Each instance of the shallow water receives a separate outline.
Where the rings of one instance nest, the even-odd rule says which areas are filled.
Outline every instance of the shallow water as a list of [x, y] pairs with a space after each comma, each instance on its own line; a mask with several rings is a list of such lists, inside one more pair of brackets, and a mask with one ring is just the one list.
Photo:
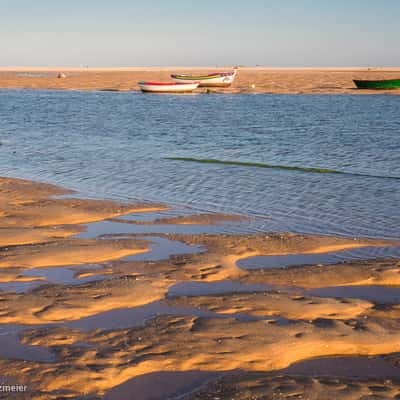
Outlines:
[[181, 395], [186, 394], [198, 389], [209, 381], [216, 379], [224, 374], [220, 372], [198, 371], [172, 372], [160, 372], [145, 374], [129, 380], [105, 393], [104, 400], [118, 400], [122, 399], [139, 400], [178, 400]]
[[364, 286], [342, 286], [319, 288], [313, 289], [308, 291], [308, 294], [319, 297], [325, 297], [330, 298], [334, 297], [341, 298], [355, 298], [369, 301], [380, 304], [400, 304], [400, 287], [393, 287], [374, 285], [368, 285]]
[[293, 254], [278, 256], [257, 256], [244, 259], [238, 261], [237, 265], [241, 268], [249, 270], [254, 269], [283, 268], [294, 266], [301, 266], [319, 264], [323, 264], [328, 265], [357, 260], [363, 260], [389, 258], [398, 259], [400, 258], [400, 247], [364, 247], [355, 249], [336, 252], [331, 252], [315, 254]]
[[[107, 221], [90, 224], [79, 237], [91, 238], [100, 236], [119, 237], [142, 234], [151, 242], [151, 252], [124, 258], [128, 261], [163, 260], [174, 254], [196, 253], [205, 249], [157, 237], [156, 233], [221, 233], [281, 231], [375, 237], [400, 239], [400, 213], [398, 207], [400, 196], [400, 116], [397, 98], [388, 96], [273, 96], [267, 95], [201, 96], [147, 96], [130, 93], [118, 93], [0, 90], [0, 175], [16, 176], [55, 183], [78, 190], [81, 197], [164, 202], [176, 207], [171, 210], [120, 217], [123, 221], [148, 221], [205, 211], [243, 214], [252, 218], [243, 222], [226, 222], [217, 226], [158, 224], [144, 225]], [[83, 330], [128, 328], [140, 326], [157, 315], [176, 315], [215, 318], [236, 318], [242, 321], [258, 319], [241, 313], [224, 315], [205, 310], [170, 306], [166, 301], [157, 301], [140, 307], [116, 309], [61, 324], [50, 324]], [[189, 391], [208, 380], [213, 374], [194, 372], [182, 374], [142, 376], [111, 390], [105, 398], [119, 398], [136, 390], [142, 399], [162, 390], [159, 398]], [[318, 373], [349, 376], [356, 370], [359, 376], [375, 376], [378, 369], [384, 377], [395, 375], [399, 372], [381, 359], [340, 358], [312, 360], [290, 367], [287, 372], [310, 375]], [[320, 263], [326, 264], [361, 258], [400, 257], [398, 248], [366, 249], [320, 255], [291, 255], [279, 257], [261, 257], [241, 261], [243, 265], [271, 267]], [[22, 330], [38, 327], [0, 326], [0, 357], [52, 362], [54, 356], [49, 349], [21, 344], [18, 337]], [[184, 282], [171, 287], [168, 296], [199, 295], [264, 291], [272, 288], [266, 285], [247, 285], [227, 280], [220, 282]], [[347, 287], [314, 289], [307, 293], [323, 297], [353, 297], [391, 304], [400, 302], [399, 288]], [[78, 284], [107, 277], [99, 276], [77, 279], [71, 267], [28, 270], [22, 275], [44, 277], [46, 282], [11, 283], [0, 285], [0, 289], [25, 291], [44, 283]], [[273, 317], [264, 319], [283, 324], [291, 321]]]
[[126, 257], [122, 260], [129, 261], [153, 261], [166, 260], [175, 255], [192, 254], [199, 253], [205, 251], [205, 248], [199, 246], [189, 245], [182, 242], [169, 240], [164, 238], [158, 237], [149, 236], [141, 238], [143, 239], [151, 241], [150, 246], [150, 252], [135, 255]]
[[224, 280], [223, 281], [209, 282], [199, 282], [193, 281], [177, 283], [170, 288], [168, 292], [168, 297], [187, 296], [198, 296], [217, 295], [237, 293], [249, 293], [270, 291], [276, 289], [274, 286], [262, 284], [244, 284], [238, 281]]
[[[400, 238], [400, 214], [398, 204], [400, 196], [400, 106], [396, 96], [241, 95], [147, 96], [136, 93], [6, 90], [0, 90], [0, 174], [54, 182], [80, 191], [86, 196], [130, 200], [150, 200], [212, 212], [239, 213], [254, 216], [249, 226], [252, 231], [294, 231], [313, 233]], [[199, 163], [166, 158], [180, 157], [240, 162], [244, 165]], [[285, 169], [260, 167], [249, 163], [277, 166]], [[308, 168], [341, 172], [315, 171]]]
[[223, 233], [224, 229], [218, 226], [202, 225], [181, 225], [167, 224], [145, 225], [139, 225], [128, 223], [115, 222], [119, 220], [117, 219], [110, 221], [102, 221], [89, 224], [86, 227], [86, 231], [75, 236], [79, 238], [95, 238], [104, 235], [133, 234], [171, 233], [184, 234], [218, 233]]
[[32, 346], [21, 343], [19, 336], [22, 331], [29, 328], [17, 325], [12, 325], [8, 324], [6, 325], [0, 324], [0, 357], [8, 359], [16, 359], [37, 361], [50, 362], [55, 359], [54, 355], [48, 348], [40, 346]]
[[28, 269], [23, 271], [21, 274], [22, 277], [38, 278], [31, 281], [19, 281], [0, 283], [0, 291], [12, 291], [18, 293], [24, 293], [43, 285], [50, 284], [77, 285], [96, 281], [106, 279], [108, 275], [100, 275], [102, 274], [81, 278], [76, 276], [81, 268], [96, 269], [101, 267], [99, 265], [87, 264], [80, 268], [77, 266], [40, 268]]
[[281, 371], [284, 374], [293, 375], [322, 376], [353, 378], [395, 379], [400, 380], [400, 368], [391, 364], [389, 360], [389, 356], [364, 357], [329, 357], [312, 359], [303, 361], [296, 363]]
[[272, 321], [282, 325], [291, 322], [283, 317], [254, 317], [244, 313], [239, 313], [223, 314], [192, 307], [177, 307], [171, 306], [163, 301], [155, 301], [144, 305], [135, 307], [116, 309], [100, 313], [76, 320], [63, 323], [66, 327], [88, 331], [99, 329], [107, 330], [120, 329], [124, 329], [141, 326], [145, 325], [146, 322], [158, 316], [174, 315], [175, 316], [194, 316], [200, 318], [234, 318], [243, 321], [250, 321], [261, 320]]
[[[147, 252], [125, 257], [121, 260], [128, 261], [152, 261], [165, 260], [174, 255], [190, 254], [194, 254], [202, 252], [207, 250], [203, 246], [189, 245], [182, 242], [155, 236], [136, 236], [140, 233], [146, 233], [144, 232], [139, 232], [135, 229], [138, 225], [124, 224], [111, 221], [102, 221], [85, 226], [87, 231], [75, 236], [79, 238], [100, 238], [105, 237], [113, 239], [132, 238], [134, 237], [148, 242], [149, 251]], [[167, 233], [171, 233], [176, 225], [166, 226]]]

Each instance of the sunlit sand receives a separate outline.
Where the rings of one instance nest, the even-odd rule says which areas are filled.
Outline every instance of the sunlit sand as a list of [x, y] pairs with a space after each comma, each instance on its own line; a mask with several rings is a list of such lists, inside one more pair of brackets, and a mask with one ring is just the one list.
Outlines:
[[[167, 259], [152, 261], [139, 261], [125, 257], [150, 252], [151, 236], [136, 233], [87, 239], [75, 237], [86, 229], [84, 224], [107, 219], [118, 221], [117, 216], [140, 212], [154, 212], [167, 209], [164, 205], [140, 204], [120, 204], [115, 202], [61, 197], [69, 191], [50, 185], [21, 180], [0, 178], [0, 226], [1, 234], [0, 282], [20, 282], [30, 279], [21, 274], [26, 270], [73, 265], [87, 265], [81, 276], [104, 276], [100, 280], [74, 285], [46, 284], [44, 277], [41, 286], [32, 291], [17, 293], [5, 290], [0, 293], [1, 305], [0, 322], [5, 328], [10, 324], [25, 327], [20, 336], [21, 344], [44, 347], [55, 354], [53, 362], [0, 359], [0, 375], [29, 384], [31, 399], [56, 399], [60, 390], [71, 396], [102, 396], [114, 387], [145, 374], [166, 371], [176, 372], [245, 370], [237, 380], [244, 389], [256, 378], [268, 393], [269, 375], [300, 361], [327, 356], [368, 356], [400, 352], [399, 310], [397, 306], [378, 309], [367, 300], [318, 297], [306, 293], [309, 288], [355, 285], [400, 285], [399, 267], [396, 260], [353, 261], [330, 266], [317, 265], [259, 270], [245, 270], [238, 267], [238, 261], [260, 255], [317, 254], [366, 247], [400, 246], [397, 242], [356, 238], [343, 238], [285, 233], [243, 235], [207, 234], [156, 234], [160, 237], [201, 247], [204, 251], [172, 256]], [[157, 313], [130, 327], [91, 330], [79, 329], [85, 320], [103, 315], [110, 319], [117, 310], [140, 310], [151, 305], [157, 310], [157, 303], [173, 310], [172, 315]], [[249, 284], [266, 284], [266, 291], [185, 296], [170, 296], [170, 290], [174, 285], [193, 282], [218, 283], [226, 280]], [[148, 224], [168, 224], [172, 227], [182, 224], [218, 224], [227, 221], [241, 223], [244, 217], [219, 214], [198, 215], [156, 219]], [[229, 393], [231, 385], [228, 377], [218, 383]], [[302, 388], [303, 381], [292, 380], [294, 388]], [[212, 394], [216, 383], [212, 383], [207, 390]], [[264, 370], [262, 379], [256, 374]], [[100, 269], [91, 265], [101, 263]], [[136, 222], [120, 220], [124, 224]]]

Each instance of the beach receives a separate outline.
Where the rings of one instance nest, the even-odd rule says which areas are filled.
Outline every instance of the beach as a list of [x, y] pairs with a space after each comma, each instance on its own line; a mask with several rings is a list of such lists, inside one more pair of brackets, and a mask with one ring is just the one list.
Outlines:
[[[0, 398], [43, 400], [79, 399], [90, 400], [241, 400], [258, 399], [347, 400], [398, 399], [400, 392], [400, 239], [398, 137], [399, 116], [396, 96], [358, 96], [354, 88], [346, 94], [326, 92], [310, 95], [299, 92], [254, 96], [244, 87], [255, 79], [261, 79], [255, 89], [291, 90], [303, 75], [302, 90], [315, 90], [316, 80], [342, 79], [343, 86], [355, 71], [239, 71], [235, 95], [146, 96], [136, 91], [135, 83], [143, 71], [63, 71], [67, 78], [55, 78], [56, 70], [15, 71], [20, 89], [0, 89], [0, 361]], [[146, 79], [167, 78], [170, 69], [149, 71]], [[37, 90], [22, 89], [26, 84], [38, 85]], [[0, 80], [12, 75], [2, 70]]]
[[400, 2], [312, 1], [216, 1], [212, 2], [148, 1], [36, 1], [6, 1], [2, 11], [0, 58], [0, 400], [400, 400], [400, 53], [398, 49]]
[[[381, 93], [400, 94], [399, 90], [357, 90], [353, 82], [354, 79], [398, 79], [400, 75], [400, 68], [379, 67], [375, 68], [274, 68], [252, 67], [239, 67], [237, 77], [233, 85], [227, 89], [210, 88], [208, 92], [225, 93], [263, 93], [286, 94], [374, 94]], [[137, 82], [142, 81], [170, 81], [170, 73], [194, 73], [205, 74], [217, 71], [230, 71], [232, 67], [221, 68], [169, 67], [103, 68], [70, 68], [60, 67], [56, 68], [0, 67], [0, 88], [29, 89], [78, 90], [126, 91], [139, 90]], [[197, 93], [207, 92], [206, 88], [198, 88]], [[65, 74], [65, 78], [56, 77], [61, 73]]]
[[[318, 262], [284, 268], [250, 269], [241, 266], [244, 260], [260, 257], [316, 256], [355, 249], [399, 247], [400, 242], [391, 240], [280, 233], [228, 234], [212, 232], [212, 227], [245, 223], [246, 217], [238, 215], [197, 213], [162, 217], [163, 213], [171, 212], [171, 205], [87, 199], [65, 188], [45, 183], [2, 177], [0, 181], [0, 214], [1, 248], [0, 267], [1, 335], [0, 374], [5, 380], [27, 386], [29, 392], [14, 394], [15, 398], [50, 399], [70, 398], [105, 399], [164, 399], [165, 393], [187, 399], [241, 399], [258, 398], [363, 399], [367, 396], [397, 396], [400, 391], [398, 376], [400, 344], [398, 295], [400, 283], [400, 268], [398, 259], [388, 258], [352, 260], [329, 265]], [[138, 228], [168, 226], [164, 233], [146, 233]], [[375, 290], [378, 286], [383, 294], [396, 288], [392, 299], [383, 300]], [[181, 227], [189, 229], [204, 226], [205, 233], [181, 233]], [[134, 219], [142, 214], [155, 216], [146, 220]], [[372, 364], [367, 373], [362, 369], [363, 363]], [[67, 270], [72, 271], [72, 277], [64, 278]], [[351, 295], [355, 288], [364, 295]], [[354, 366], [344, 373], [343, 366]], [[339, 292], [347, 288], [348, 296]]]

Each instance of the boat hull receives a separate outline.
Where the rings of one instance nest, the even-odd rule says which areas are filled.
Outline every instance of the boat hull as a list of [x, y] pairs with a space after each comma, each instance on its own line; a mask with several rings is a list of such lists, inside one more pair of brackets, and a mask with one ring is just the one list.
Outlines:
[[172, 80], [177, 83], [190, 83], [199, 82], [199, 87], [229, 87], [233, 82], [236, 76], [236, 72], [230, 72], [228, 73], [218, 73], [207, 75], [181, 75], [175, 74], [171, 75]]
[[191, 93], [199, 86], [199, 82], [189, 83], [169, 83], [147, 82], [139, 82], [138, 84], [142, 92], [149, 93]]
[[383, 90], [389, 90], [400, 89], [400, 79], [395, 79], [393, 80], [354, 80], [354, 82], [358, 89], [362, 89]]

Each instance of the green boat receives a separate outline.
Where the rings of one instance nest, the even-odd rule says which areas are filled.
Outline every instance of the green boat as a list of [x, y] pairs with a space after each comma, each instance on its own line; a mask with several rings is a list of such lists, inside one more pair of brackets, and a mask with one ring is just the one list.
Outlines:
[[400, 89], [400, 79], [393, 79], [391, 80], [354, 80], [354, 82], [358, 89], [364, 89], [381, 90], [385, 90]]

